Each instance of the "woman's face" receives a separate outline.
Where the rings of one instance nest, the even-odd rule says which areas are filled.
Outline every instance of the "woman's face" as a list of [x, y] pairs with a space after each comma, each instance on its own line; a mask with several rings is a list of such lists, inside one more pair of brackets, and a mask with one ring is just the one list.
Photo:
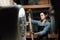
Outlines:
[[41, 15], [40, 16], [41, 20], [47, 19], [46, 18], [47, 14], [46, 16], [43, 12], [39, 14]]

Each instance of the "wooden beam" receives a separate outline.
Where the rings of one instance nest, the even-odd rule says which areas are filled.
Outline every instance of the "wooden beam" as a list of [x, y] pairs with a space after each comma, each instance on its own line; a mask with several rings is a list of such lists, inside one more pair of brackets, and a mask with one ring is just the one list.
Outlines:
[[[31, 9], [29, 9], [30, 13], [29, 11], [29, 21], [30, 25], [29, 26], [30, 28], [30, 32], [33, 32], [31, 21], [31, 14], [30, 16]], [[29, 34], [31, 35], [31, 39], [34, 40], [33, 38], [33, 34]]]
[[23, 5], [23, 8], [27, 9], [32, 8], [30, 9], [39, 8], [50, 8], [52, 6], [49, 4], [46, 4], [42, 5]]

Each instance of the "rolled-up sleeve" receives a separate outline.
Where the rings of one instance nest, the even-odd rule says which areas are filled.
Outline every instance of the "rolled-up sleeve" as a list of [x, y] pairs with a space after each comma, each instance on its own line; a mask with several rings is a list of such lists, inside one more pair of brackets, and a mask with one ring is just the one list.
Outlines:
[[36, 34], [41, 35], [43, 35], [49, 32], [51, 24], [50, 26], [50, 23], [48, 23], [44, 26], [46, 27], [41, 31]]

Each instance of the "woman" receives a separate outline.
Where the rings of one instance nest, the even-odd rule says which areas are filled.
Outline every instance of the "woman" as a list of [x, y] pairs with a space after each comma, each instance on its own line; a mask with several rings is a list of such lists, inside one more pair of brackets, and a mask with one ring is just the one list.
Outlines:
[[35, 33], [31, 32], [35, 35], [38, 35], [38, 40], [47, 40], [48, 38], [48, 34], [50, 30], [50, 23], [48, 14], [45, 10], [45, 13], [43, 10], [40, 14], [40, 19], [42, 20], [39, 21], [31, 19], [33, 20], [31, 20], [32, 24], [37, 25], [38, 25], [38, 32]]

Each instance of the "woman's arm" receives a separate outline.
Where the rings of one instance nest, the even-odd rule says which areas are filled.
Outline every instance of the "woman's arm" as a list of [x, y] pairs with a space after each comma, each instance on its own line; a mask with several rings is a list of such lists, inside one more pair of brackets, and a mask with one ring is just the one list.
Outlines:
[[39, 21], [31, 19], [32, 24], [38, 25]]
[[48, 23], [44, 26], [46, 27], [41, 31], [37, 33], [34, 34], [43, 35], [49, 32], [50, 28], [50, 23]]

